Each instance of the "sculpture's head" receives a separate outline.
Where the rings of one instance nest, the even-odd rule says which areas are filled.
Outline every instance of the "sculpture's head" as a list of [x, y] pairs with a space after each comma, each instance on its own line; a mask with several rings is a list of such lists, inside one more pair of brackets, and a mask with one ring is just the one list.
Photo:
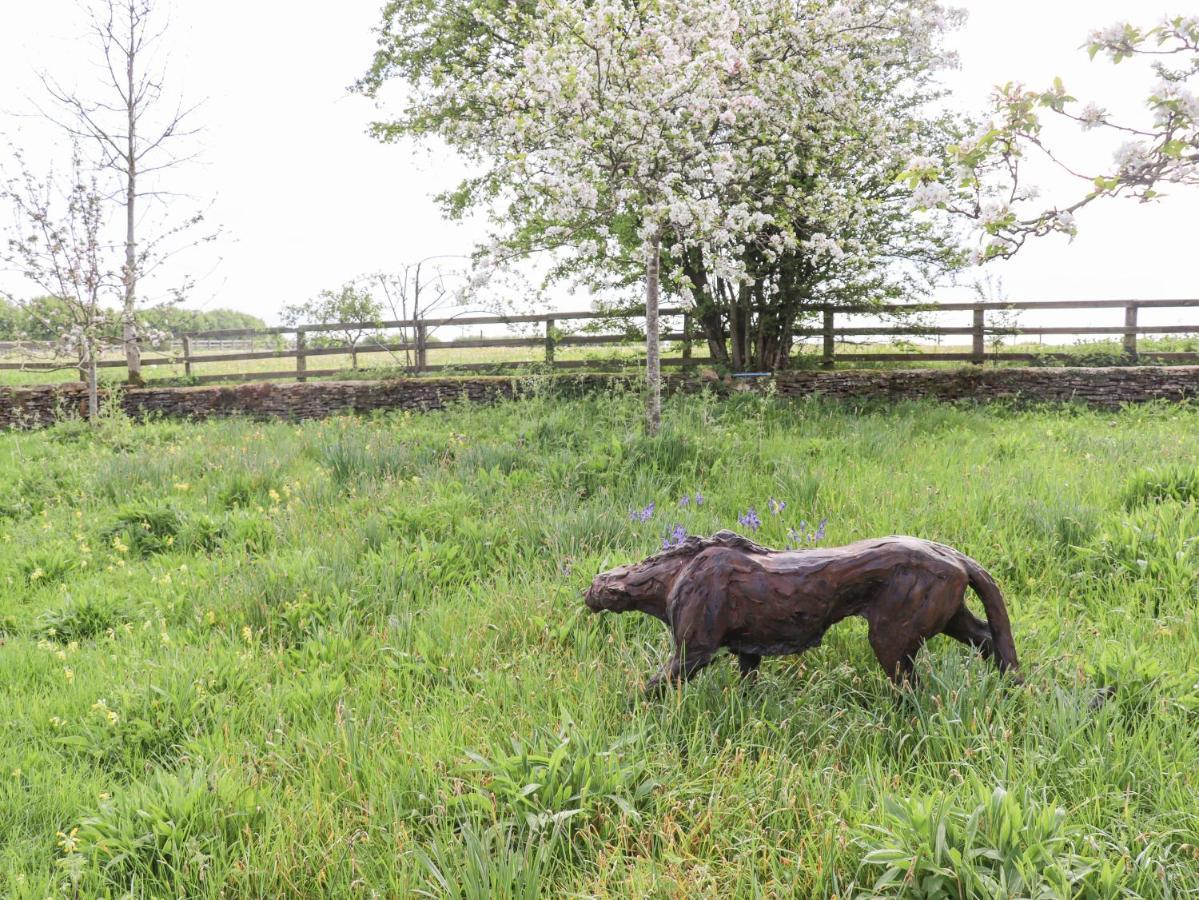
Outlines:
[[585, 603], [592, 612], [606, 611], [623, 612], [631, 608], [637, 598], [645, 599], [646, 590], [653, 588], [638, 578], [631, 578], [637, 569], [635, 565], [620, 566], [597, 575], [585, 593]]
[[638, 610], [665, 619], [665, 604], [677, 576], [697, 554], [711, 547], [731, 547], [767, 553], [765, 549], [732, 532], [722, 531], [709, 538], [689, 536], [676, 545], [638, 563], [620, 566], [597, 575], [585, 593], [585, 603], [592, 612]]

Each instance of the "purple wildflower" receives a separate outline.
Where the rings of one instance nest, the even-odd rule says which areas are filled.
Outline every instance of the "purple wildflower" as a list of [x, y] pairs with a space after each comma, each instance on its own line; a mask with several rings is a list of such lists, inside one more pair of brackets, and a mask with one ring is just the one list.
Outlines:
[[813, 546], [824, 539], [826, 532], [827, 518], [823, 518], [814, 531], [809, 531], [807, 521], [801, 521], [798, 529], [792, 528], [788, 530], [788, 549], [795, 550]]
[[630, 519], [635, 522], [646, 522], [653, 516], [655, 509], [655, 503], [651, 501], [643, 510], [630, 510]]
[[668, 550], [681, 545], [687, 539], [687, 533], [683, 525], [675, 525], [674, 529], [667, 536], [663, 538], [663, 550]]
[[690, 505], [691, 499], [689, 495], [685, 495], [679, 500], [678, 507], [686, 507]]
[[741, 525], [750, 529], [756, 532], [761, 526], [761, 521], [754, 507], [750, 507], [746, 513], [738, 517], [738, 521]]
[[780, 515], [786, 507], [786, 501], [781, 501], [771, 497], [768, 501], [768, 506], [772, 514], [776, 516]]
[[694, 496], [694, 501], [696, 506], [702, 506], [704, 502], [704, 498], [702, 494], [697, 491]]

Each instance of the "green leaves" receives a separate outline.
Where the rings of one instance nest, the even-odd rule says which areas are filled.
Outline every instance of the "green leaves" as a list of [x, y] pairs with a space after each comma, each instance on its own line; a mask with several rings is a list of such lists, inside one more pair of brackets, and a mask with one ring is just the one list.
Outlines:
[[472, 763], [463, 774], [473, 786], [453, 803], [463, 811], [490, 812], [497, 824], [536, 831], [565, 827], [572, 831], [592, 826], [611, 834], [612, 822], [606, 813], [614, 812], [636, 821], [650, 798], [656, 784], [647, 775], [634, 741], [629, 737], [601, 751], [573, 725], [567, 725], [546, 750], [532, 750], [514, 740], [511, 752], [486, 757], [473, 751], [466, 754]]
[[1078, 828], [1067, 827], [1065, 810], [1026, 798], [1022, 803], [1001, 786], [988, 790], [980, 786], [962, 798], [946, 793], [907, 799], [885, 799], [885, 825], [867, 827], [859, 841], [866, 850], [862, 858], [863, 867], [884, 869], [872, 883], [875, 896], [921, 897], [930, 900], [987, 896], [1057, 897], [1074, 896], [1100, 860], [1083, 856]]

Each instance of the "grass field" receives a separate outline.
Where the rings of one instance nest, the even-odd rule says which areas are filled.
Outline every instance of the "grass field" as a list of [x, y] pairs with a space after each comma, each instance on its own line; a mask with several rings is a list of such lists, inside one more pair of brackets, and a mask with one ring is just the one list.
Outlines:
[[[546, 397], [492, 407], [303, 424], [106, 422], [94, 435], [76, 423], [0, 438], [0, 895], [18, 897], [544, 896], [659, 897], [1176, 897], [1199, 894], [1199, 509], [1199, 409], [1160, 405], [1122, 412], [973, 410], [923, 404], [859, 410], [747, 396], [671, 399], [661, 439], [643, 437], [637, 398], [616, 395], [566, 403]], [[763, 520], [758, 541], [781, 546], [798, 523], [828, 518], [826, 545], [897, 532], [950, 542], [983, 562], [1005, 588], [1028, 686], [1014, 688], [959, 644], [938, 637], [921, 653], [921, 687], [898, 696], [873, 660], [861, 622], [844, 622], [805, 657], [767, 660], [758, 683], [741, 685], [728, 659], [661, 701], [642, 700], [639, 687], [670, 651], [662, 625], [640, 616], [587, 615], [579, 593], [597, 570], [653, 553], [676, 524], [695, 534], [733, 526], [752, 505]], [[1103, 687], [1116, 692], [1099, 710], [1089, 705]], [[629, 516], [655, 502], [647, 523]]]

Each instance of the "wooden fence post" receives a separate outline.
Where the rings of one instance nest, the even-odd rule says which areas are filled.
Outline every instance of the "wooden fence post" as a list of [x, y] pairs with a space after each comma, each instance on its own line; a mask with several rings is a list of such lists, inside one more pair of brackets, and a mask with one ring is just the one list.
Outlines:
[[416, 337], [415, 367], [415, 371], [419, 373], [424, 370], [427, 363], [426, 354], [426, 346], [427, 336], [426, 325], [422, 322], [418, 322], [415, 329]]
[[684, 313], [683, 322], [683, 333], [682, 358], [689, 363], [692, 357], [692, 343], [693, 323], [690, 313]]
[[973, 342], [971, 363], [975, 365], [982, 365], [985, 361], [985, 309], [977, 305], [973, 310]]
[[1125, 324], [1126, 330], [1123, 335], [1123, 352], [1135, 362], [1138, 357], [1137, 337], [1138, 307], [1134, 304], [1130, 304], [1125, 307]]
[[832, 308], [825, 308], [823, 315], [823, 355], [822, 366], [826, 369], [832, 369], [835, 365], [834, 319], [836, 314]]
[[191, 338], [187, 335], [183, 335], [182, 342], [184, 369], [184, 374], [185, 378], [191, 378], [192, 374], [192, 358]]
[[554, 334], [555, 322], [554, 318], [547, 318], [545, 322], [545, 362], [550, 365], [553, 365], [555, 358], [555, 343], [556, 339]]
[[296, 332], [296, 370], [298, 382], [305, 382], [306, 378], [304, 374], [307, 370], [305, 349], [306, 345], [306, 335], [303, 328], [298, 328]]

